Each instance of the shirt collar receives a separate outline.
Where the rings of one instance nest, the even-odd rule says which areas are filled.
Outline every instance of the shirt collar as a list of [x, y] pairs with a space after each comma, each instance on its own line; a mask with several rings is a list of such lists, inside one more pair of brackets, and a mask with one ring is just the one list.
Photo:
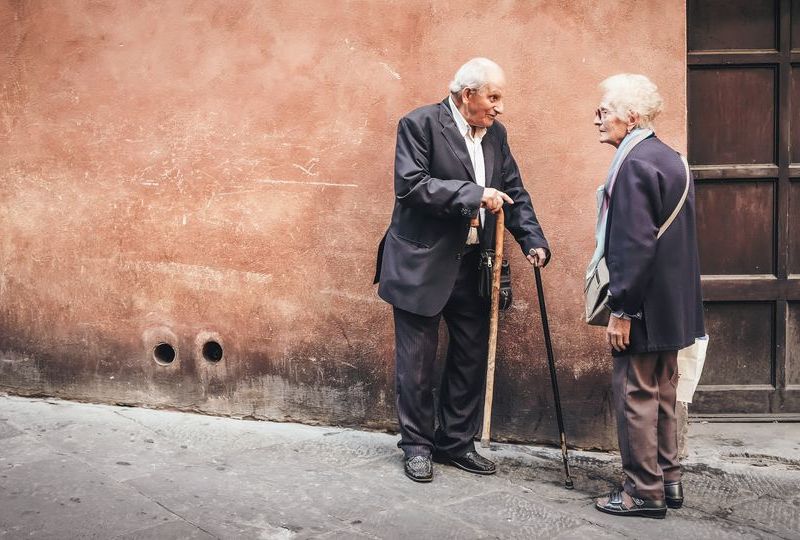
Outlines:
[[[451, 94], [448, 98], [450, 109], [458, 130], [464, 138], [470, 136], [471, 131], [471, 127], [467, 122], [456, 105]], [[486, 133], [486, 128], [477, 128], [473, 139], [480, 141]]]

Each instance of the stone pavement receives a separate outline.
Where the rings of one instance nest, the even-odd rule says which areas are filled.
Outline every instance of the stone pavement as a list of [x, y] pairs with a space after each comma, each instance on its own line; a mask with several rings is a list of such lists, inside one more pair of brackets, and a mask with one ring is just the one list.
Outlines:
[[565, 491], [558, 449], [518, 445], [498, 445], [487, 454], [498, 461], [500, 472], [493, 477], [480, 477], [438, 464], [432, 484], [416, 484], [404, 478], [395, 435], [338, 428], [249, 421], [184, 413], [4, 396], [0, 395], [0, 538], [204, 539], [209, 538], [452, 538], [800, 538], [800, 424], [691, 424], [684, 482], [688, 498], [683, 510], [670, 510], [666, 519], [617, 518], [599, 513], [592, 508], [592, 498], [607, 490], [619, 476], [618, 455], [595, 452], [571, 452], [575, 491]]

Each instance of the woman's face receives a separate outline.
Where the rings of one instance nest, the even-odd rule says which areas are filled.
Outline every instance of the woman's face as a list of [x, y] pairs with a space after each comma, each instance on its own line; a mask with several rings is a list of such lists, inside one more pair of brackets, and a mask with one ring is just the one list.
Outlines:
[[613, 112], [609, 109], [607, 104], [602, 103], [595, 113], [594, 124], [598, 129], [600, 137], [600, 142], [610, 144], [617, 148], [629, 131], [631, 123], [620, 118]]

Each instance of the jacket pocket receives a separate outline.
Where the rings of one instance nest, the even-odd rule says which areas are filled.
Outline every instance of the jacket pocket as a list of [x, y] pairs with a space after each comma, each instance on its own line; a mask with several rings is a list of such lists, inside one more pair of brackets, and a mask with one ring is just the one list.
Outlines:
[[417, 247], [426, 249], [430, 249], [429, 245], [417, 240], [412, 239], [396, 233], [392, 232], [393, 236], [405, 242], [413, 245]]

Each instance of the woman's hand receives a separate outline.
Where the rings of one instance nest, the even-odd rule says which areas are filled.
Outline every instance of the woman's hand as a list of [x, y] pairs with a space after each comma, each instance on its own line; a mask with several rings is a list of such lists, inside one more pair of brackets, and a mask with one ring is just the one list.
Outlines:
[[609, 323], [607, 329], [607, 338], [610, 345], [618, 352], [624, 351], [630, 344], [630, 331], [631, 321], [621, 318], [616, 317], [612, 315], [609, 319]]

